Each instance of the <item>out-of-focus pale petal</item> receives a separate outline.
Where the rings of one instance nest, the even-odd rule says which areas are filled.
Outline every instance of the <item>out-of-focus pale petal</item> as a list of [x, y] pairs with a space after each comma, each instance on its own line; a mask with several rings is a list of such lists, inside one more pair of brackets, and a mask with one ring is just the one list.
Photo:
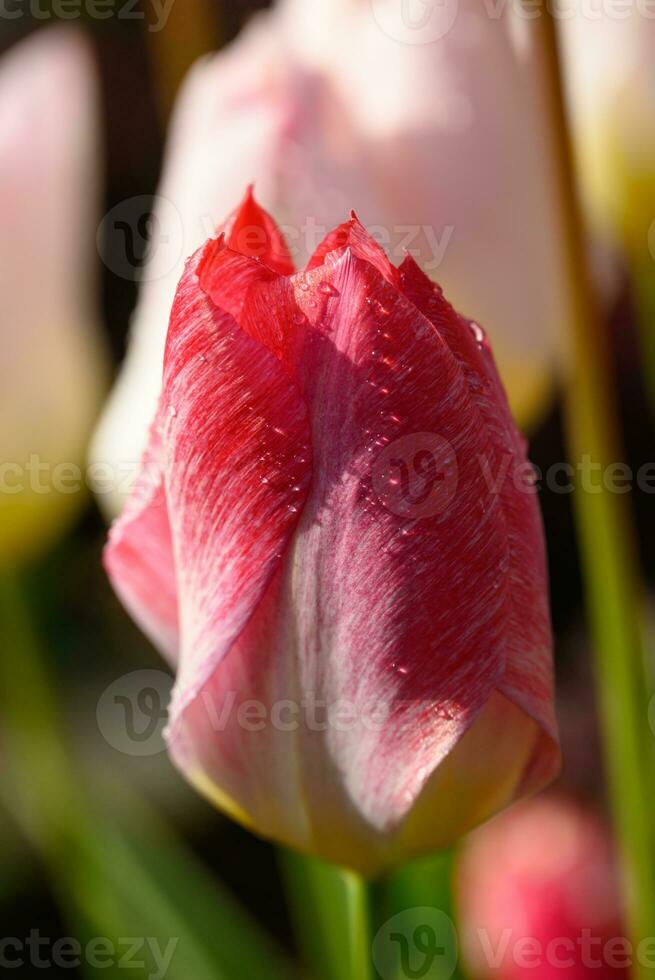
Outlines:
[[369, 230], [379, 226], [395, 251], [394, 262], [402, 261], [402, 246], [408, 247], [423, 269], [440, 283], [457, 308], [486, 325], [515, 416], [527, 424], [538, 416], [553, 379], [569, 308], [565, 272], [561, 261], [562, 213], [537, 25], [501, 4], [491, 17], [488, 6], [473, 0], [449, 0], [444, 4], [407, 5], [408, 15], [420, 23], [425, 8], [435, 20], [414, 33], [423, 43], [405, 43], [390, 30], [399, 18], [389, 14], [402, 6], [395, 1], [319, 0], [310, 7], [301, 0], [284, 0], [281, 6], [295, 59], [324, 78], [334, 120], [347, 119], [344, 133], [354, 132], [366, 148], [366, 177], [369, 201], [361, 200], [354, 182], [346, 183], [350, 203]]
[[99, 168], [96, 81], [89, 51], [81, 35], [58, 28], [42, 32], [13, 48], [0, 62], [0, 332], [3, 354], [0, 364], [0, 415], [2, 419], [0, 458], [3, 464], [3, 486], [0, 495], [0, 561], [20, 559], [42, 548], [61, 531], [79, 503], [86, 443], [100, 399], [105, 365], [97, 326], [95, 265], [97, 257], [94, 239], [98, 215]]
[[[649, 246], [648, 236], [655, 214], [655, 20], [643, 12], [640, 4], [628, 6], [615, 17], [613, 7], [601, 5], [592, 18], [580, 12], [562, 21], [561, 28], [569, 100], [583, 193], [593, 230], [618, 245], [626, 244], [645, 255]], [[655, 251], [654, 231], [650, 246]]]
[[[164, 172], [154, 211], [160, 248], [155, 241], [144, 274], [137, 307], [132, 320], [129, 349], [122, 372], [108, 402], [91, 447], [91, 459], [118, 468], [132, 468], [136, 474], [160, 393], [165, 340], [173, 299], [187, 258], [212, 236], [243, 195], [244, 185], [255, 182], [260, 199], [273, 200], [277, 176], [276, 163], [281, 140], [291, 109], [273, 82], [281, 70], [275, 36], [266, 30], [258, 23], [226, 52], [198, 62], [183, 84], [171, 123]], [[113, 517], [120, 511], [128, 493], [125, 485], [99, 499], [100, 505]]]
[[[123, 374], [110, 401], [93, 449], [94, 458], [138, 462], [159, 391], [166, 325], [183, 260], [213, 232], [248, 182], [254, 182], [262, 203], [278, 217], [297, 267], [302, 267], [327, 232], [353, 207], [399, 264], [407, 247], [430, 277], [438, 278], [459, 309], [487, 326], [514, 411], [526, 425], [537, 418], [548, 398], [568, 307], [560, 253], [561, 217], [539, 56], [530, 21], [515, 19], [507, 5], [493, 18], [477, 0], [460, 0], [450, 31], [426, 44], [404, 44], [385, 31], [384, 0], [282, 1], [276, 9], [257, 18], [231, 47], [194, 68], [182, 91], [171, 130], [169, 151], [160, 193], [168, 203], [157, 208], [159, 234], [180, 241], [179, 261], [171, 266], [169, 248], [155, 249], [147, 268]], [[108, 501], [110, 513], [120, 509], [121, 496]]]

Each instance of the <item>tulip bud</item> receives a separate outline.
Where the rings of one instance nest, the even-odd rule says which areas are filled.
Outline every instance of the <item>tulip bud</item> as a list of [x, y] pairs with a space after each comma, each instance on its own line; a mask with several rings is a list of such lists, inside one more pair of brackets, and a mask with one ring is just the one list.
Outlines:
[[354, 216], [328, 236], [302, 273], [295, 274], [283, 236], [249, 194], [220, 237], [200, 248], [187, 265], [174, 301], [164, 360], [163, 391], [135, 491], [111, 534], [105, 562], [114, 587], [138, 623], [177, 667], [168, 738], [171, 756], [190, 780], [227, 812], [265, 836], [370, 874], [442, 846], [522, 794], [544, 785], [558, 767], [558, 751], [552, 701], [551, 652], [543, 536], [529, 468], [481, 327], [459, 316], [410, 256], [396, 269]]
[[542, 798], [514, 808], [475, 833], [464, 847], [459, 875], [459, 900], [463, 939], [463, 953], [473, 976], [515, 980], [538, 976], [542, 980], [602, 978], [626, 978], [637, 953], [625, 937], [622, 923], [618, 867], [609, 834], [597, 817], [569, 801], [556, 798]]
[[14, 47], [0, 62], [0, 191], [2, 218], [0, 237], [0, 280], [3, 356], [0, 371], [0, 414], [3, 420], [0, 454], [0, 564], [24, 559], [42, 550], [59, 535], [79, 506], [84, 475], [80, 468], [99, 399], [104, 367], [96, 321], [93, 267], [98, 164], [95, 79], [89, 53], [79, 35], [56, 29], [44, 31]]
[[[183, 88], [173, 122], [156, 223], [158, 231], [135, 316], [130, 352], [93, 447], [94, 459], [139, 460], [160, 386], [166, 322], [183, 262], [215, 229], [246, 182], [254, 182], [263, 203], [282, 221], [296, 267], [302, 267], [323, 237], [352, 206], [396, 264], [409, 252], [431, 278], [438, 277], [459, 308], [488, 327], [514, 410], [522, 423], [534, 422], [546, 404], [559, 347], [558, 329], [567, 317], [566, 282], [561, 263], [561, 212], [541, 64], [531, 23], [517, 18], [507, 6], [493, 18], [477, 0], [452, 0], [434, 7], [456, 8], [453, 20], [417, 32], [417, 43], [394, 18], [397, 0], [285, 1], [255, 21], [229, 49], [195, 66]], [[123, 497], [108, 502], [110, 512], [119, 512]], [[176, 242], [177, 262], [171, 254], [170, 241]]]

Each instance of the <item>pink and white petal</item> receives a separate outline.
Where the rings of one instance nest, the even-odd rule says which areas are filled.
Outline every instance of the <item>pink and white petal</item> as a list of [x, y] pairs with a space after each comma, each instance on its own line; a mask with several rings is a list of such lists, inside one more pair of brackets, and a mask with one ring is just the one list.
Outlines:
[[[328, 834], [327, 815], [350, 809], [368, 828], [386, 836], [398, 828], [432, 774], [472, 724], [504, 673], [507, 550], [505, 521], [500, 501], [486, 487], [478, 459], [488, 451], [488, 435], [458, 363], [430, 323], [371, 266], [348, 250], [333, 262], [275, 284], [251, 289], [244, 311], [245, 330], [289, 308], [291, 292], [305, 324], [290, 335], [285, 354], [297, 372], [312, 418], [313, 484], [285, 570], [290, 578], [288, 616], [297, 616], [298, 686], [329, 704], [351, 704], [357, 719], [346, 733], [333, 728], [299, 755], [307, 798], [344, 795], [339, 804], [313, 810], [314, 834]], [[441, 470], [443, 493], [436, 489], [427, 508], [402, 501], [386, 477], [395, 453], [408, 467], [426, 449]], [[335, 779], [325, 781], [323, 773], [335, 772]]]
[[[171, 713], [173, 738], [178, 714], [190, 703], [240, 633], [273, 576], [302, 509], [310, 476], [309, 429], [305, 406], [275, 356], [242, 332], [232, 317], [216, 307], [200, 288], [197, 274], [206, 253], [201, 249], [188, 264], [173, 307], [165, 358], [164, 384], [158, 417], [137, 490], [111, 536], [105, 560], [114, 587], [147, 633], [157, 638], [167, 637], [179, 616], [179, 666]], [[171, 593], [177, 596], [173, 621]]]
[[179, 718], [217, 668], [253, 614], [280, 563], [302, 511], [311, 474], [308, 420], [305, 403], [276, 357], [246, 334], [231, 316], [215, 306], [200, 287], [196, 270], [204, 255], [201, 250], [187, 267], [173, 309], [165, 359], [162, 437], [166, 448], [165, 485], [177, 571], [181, 639], [180, 662], [171, 709], [171, 736], [174, 740]]
[[126, 608], [148, 637], [172, 665], [177, 664], [179, 644], [177, 582], [162, 470], [164, 453], [160, 433], [160, 421], [159, 416], [152, 425], [148, 444], [135, 485], [121, 516], [112, 526], [104, 556], [104, 564], [115, 590]]
[[552, 640], [548, 604], [548, 579], [543, 531], [535, 486], [531, 484], [530, 470], [523, 439], [513, 420], [488, 342], [480, 327], [459, 315], [446, 300], [441, 290], [428, 278], [411, 258], [407, 258], [400, 269], [401, 287], [408, 297], [434, 325], [457, 359], [468, 382], [470, 393], [489, 432], [489, 448], [483, 463], [488, 484], [500, 498], [508, 530], [510, 595], [506, 672], [498, 689], [537, 721], [543, 733], [526, 777], [528, 789], [534, 781], [535, 788], [552, 777], [559, 764], [552, 670]]

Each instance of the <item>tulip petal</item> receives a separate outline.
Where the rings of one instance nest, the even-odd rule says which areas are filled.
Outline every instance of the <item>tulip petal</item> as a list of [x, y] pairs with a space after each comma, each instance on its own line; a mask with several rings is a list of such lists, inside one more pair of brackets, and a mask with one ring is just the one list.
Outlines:
[[350, 220], [340, 225], [330, 233], [318, 247], [307, 265], [307, 271], [323, 265], [328, 257], [334, 253], [341, 253], [345, 247], [349, 247], [353, 253], [368, 262], [376, 268], [386, 281], [393, 285], [399, 286], [399, 270], [392, 265], [384, 251], [366, 230], [353, 211]]
[[134, 488], [125, 506], [120, 519], [112, 526], [104, 557], [105, 566], [114, 587], [122, 602], [153, 643], [173, 665], [177, 664], [179, 640], [177, 582], [163, 476], [164, 452], [161, 439], [161, 421], [159, 414], [152, 426], [149, 441]]
[[290, 275], [294, 273], [295, 267], [284, 236], [273, 218], [255, 200], [252, 185], [247, 191], [243, 201], [226, 222], [224, 229], [227, 245], [235, 251], [260, 261], [269, 268], [281, 275]]
[[[169, 636], [179, 608], [180, 649], [178, 677], [171, 710], [172, 720], [192, 700], [247, 622], [275, 571], [299, 516], [310, 477], [308, 424], [303, 401], [274, 355], [246, 335], [228, 313], [217, 308], [200, 287], [198, 275], [217, 247], [212, 241], [189, 262], [175, 299], [167, 343], [163, 388], [158, 416], [144, 464], [151, 463], [150, 492], [144, 468], [133, 502], [115, 526], [106, 553], [106, 566], [117, 590], [147, 632], [159, 640]], [[177, 593], [176, 616], [167, 600]], [[176, 590], [167, 588], [174, 574]]]
[[508, 402], [488, 343], [481, 328], [458, 314], [440, 290], [409, 255], [398, 271], [353, 214], [350, 221], [335, 229], [318, 248], [309, 265], [315, 267], [347, 246], [363, 259], [372, 263], [390, 284], [397, 286], [435, 327], [454, 355], [466, 378], [470, 394], [491, 437], [485, 464], [485, 477], [490, 489], [501, 497], [509, 537], [511, 590], [507, 659], [504, 679], [499, 689], [537, 721], [544, 734], [537, 747], [526, 780], [528, 789], [532, 781], [540, 785], [551, 777], [558, 764], [557, 729], [553, 707], [552, 645], [548, 603], [547, 570], [541, 520], [534, 487], [530, 481], [530, 469], [522, 438], [512, 418]]
[[552, 774], [558, 763], [557, 730], [553, 707], [552, 645], [548, 601], [547, 567], [540, 513], [523, 440], [514, 423], [489, 345], [480, 327], [458, 315], [440, 291], [409, 256], [400, 268], [401, 289], [434, 325], [460, 364], [469, 386], [470, 394], [489, 432], [487, 475], [501, 501], [508, 531], [510, 594], [505, 675], [498, 688], [537, 721], [544, 733], [526, 780], [541, 783]]
[[246, 298], [251, 285], [256, 282], [273, 282], [278, 276], [265, 265], [228, 247], [225, 242], [225, 235], [207, 243], [198, 270], [199, 286], [215, 304], [240, 322]]

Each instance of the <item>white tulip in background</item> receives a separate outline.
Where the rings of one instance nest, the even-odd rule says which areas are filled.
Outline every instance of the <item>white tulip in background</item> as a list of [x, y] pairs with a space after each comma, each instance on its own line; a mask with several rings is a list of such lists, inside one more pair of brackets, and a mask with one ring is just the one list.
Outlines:
[[[93, 443], [92, 458], [121, 467], [138, 463], [158, 394], [169, 311], [184, 261], [241, 200], [246, 184], [255, 181], [258, 199], [286, 224], [296, 263], [301, 266], [323, 233], [346, 218], [353, 207], [398, 262], [407, 246], [456, 306], [488, 329], [517, 418], [528, 425], [537, 419], [549, 397], [567, 310], [561, 247], [561, 212], [535, 24], [515, 18], [509, 9], [492, 19], [477, 0], [453, 0], [404, 23], [394, 0], [281, 0], [277, 8], [257, 18], [231, 47], [194, 67], [183, 87], [172, 122], [152, 252], [146, 267], [127, 360]], [[112, 515], [121, 508], [123, 492], [101, 500]]]
[[0, 563], [19, 560], [41, 550], [63, 530], [81, 498], [73, 467], [83, 467], [86, 444], [101, 397], [105, 366], [97, 320], [94, 270], [98, 259], [93, 245], [98, 209], [99, 168], [96, 79], [90, 52], [80, 35], [62, 28], [46, 29], [11, 49], [0, 61], [0, 329], [2, 356], [0, 363], [0, 490]]

